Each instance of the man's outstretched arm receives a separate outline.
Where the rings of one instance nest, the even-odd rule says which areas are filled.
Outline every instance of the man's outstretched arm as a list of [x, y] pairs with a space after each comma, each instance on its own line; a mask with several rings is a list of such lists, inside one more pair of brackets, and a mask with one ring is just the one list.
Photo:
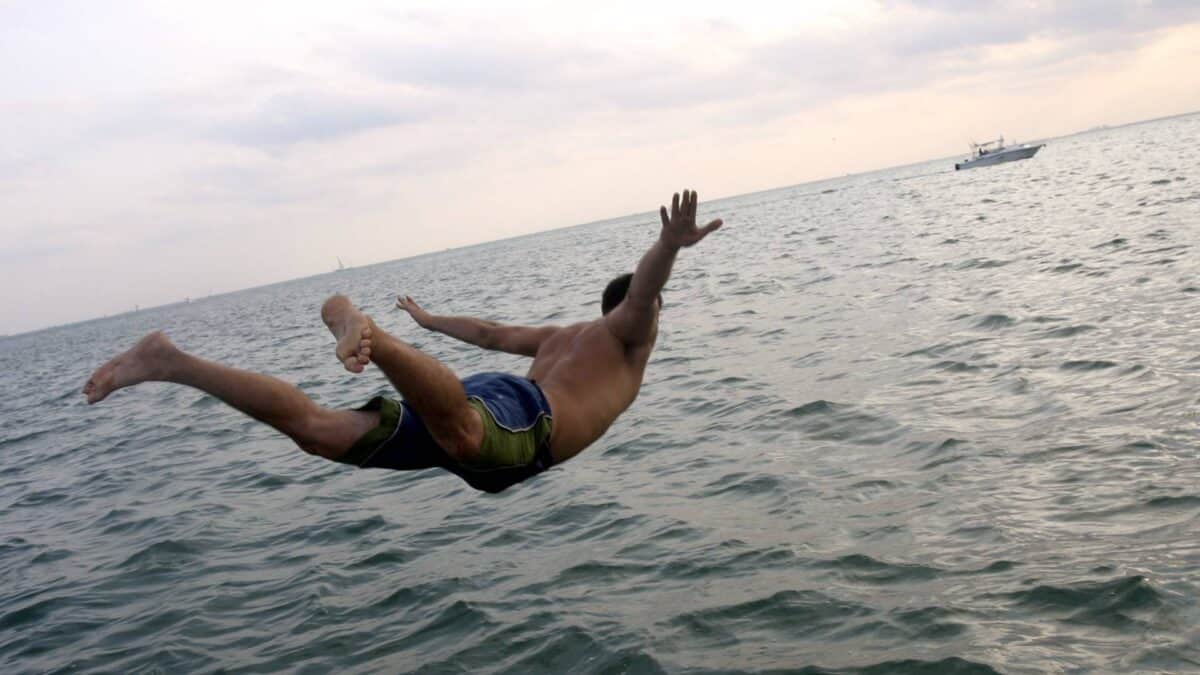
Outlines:
[[433, 315], [421, 308], [411, 296], [397, 296], [396, 306], [408, 312], [418, 325], [486, 349], [533, 357], [543, 341], [559, 329], [553, 326], [533, 327], [509, 326], [486, 320], [469, 317], [447, 316]]
[[717, 218], [701, 228], [697, 228], [695, 219], [698, 201], [696, 193], [685, 190], [682, 195], [675, 193], [669, 214], [666, 206], [659, 207], [662, 226], [659, 238], [643, 256], [634, 273], [625, 299], [604, 318], [609, 330], [628, 347], [647, 344], [653, 338], [654, 320], [659, 294], [669, 278], [675, 259], [680, 248], [692, 246], [720, 227], [723, 222]]

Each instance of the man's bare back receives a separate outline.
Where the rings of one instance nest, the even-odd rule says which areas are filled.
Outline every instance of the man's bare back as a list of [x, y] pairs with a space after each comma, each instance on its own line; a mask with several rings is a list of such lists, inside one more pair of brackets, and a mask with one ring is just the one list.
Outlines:
[[641, 385], [645, 369], [654, 343], [628, 347], [619, 340], [607, 326], [604, 319], [564, 327], [542, 343], [527, 376], [540, 384], [550, 402], [555, 418], [551, 447], [556, 464], [569, 459], [603, 435], [616, 418], [635, 400]]

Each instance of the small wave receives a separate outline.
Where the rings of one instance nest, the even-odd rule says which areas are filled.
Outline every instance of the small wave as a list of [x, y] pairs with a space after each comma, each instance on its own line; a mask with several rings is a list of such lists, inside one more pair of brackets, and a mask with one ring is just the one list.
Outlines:
[[296, 482], [291, 478], [285, 476], [270, 474], [264, 472], [252, 477], [253, 481], [249, 487], [258, 488], [267, 491], [285, 487]]
[[139, 517], [105, 518], [104, 520], [109, 521], [100, 532], [106, 536], [123, 535], [164, 530], [170, 531], [170, 526], [163, 517], [157, 516]]
[[842, 672], [858, 675], [1003, 675], [1001, 672], [984, 663], [972, 661], [956, 657], [951, 657], [936, 661], [912, 659], [886, 661]]
[[1039, 334], [1037, 337], [1047, 339], [1056, 339], [1072, 337], [1099, 329], [1096, 326], [1088, 324], [1081, 324], [1048, 330]]
[[882, 585], [911, 582], [926, 581], [948, 574], [945, 570], [913, 563], [888, 563], [864, 554], [850, 554], [818, 565], [818, 566], [833, 570], [846, 580]]
[[[634, 649], [613, 650], [578, 626], [570, 626], [550, 634], [543, 640], [521, 643], [519, 647], [526, 648], [538, 647], [532, 653], [504, 668], [505, 672], [524, 673], [540, 672], [557, 673], [643, 673], [655, 675], [667, 672], [652, 656]], [[494, 663], [494, 659], [488, 659], [476, 672]], [[460, 670], [457, 657], [451, 671]]]
[[1038, 450], [1036, 450], [1020, 455], [1026, 461], [1043, 459], [1060, 455], [1070, 455], [1083, 453], [1085, 456], [1095, 450], [1091, 445], [1064, 445]]
[[1106, 242], [1093, 246], [1092, 249], [1114, 248], [1118, 248], [1126, 246], [1128, 242], [1127, 238], [1117, 237]]
[[957, 462], [967, 458], [969, 456], [960, 454], [958, 455], [953, 455], [936, 459], [920, 466], [918, 470], [925, 471], [930, 471], [941, 466]]
[[390, 549], [385, 551], [378, 552], [360, 560], [350, 563], [346, 568], [351, 569], [366, 569], [378, 567], [388, 568], [400, 566], [409, 563], [421, 554], [401, 549]]
[[900, 356], [905, 358], [915, 356], [925, 356], [936, 358], [940, 357], [953, 350], [996, 339], [991, 337], [982, 337], [958, 342], [941, 343], [913, 351], [902, 354]]
[[558, 591], [570, 587], [592, 588], [597, 586], [612, 587], [625, 583], [636, 577], [652, 574], [656, 566], [651, 562], [614, 562], [591, 560], [562, 569], [554, 578], [535, 583], [522, 589], [521, 593], [539, 595], [554, 590]]
[[921, 452], [936, 454], [940, 454], [964, 447], [968, 444], [967, 440], [950, 437], [940, 441], [935, 445], [929, 442], [920, 441], [916, 441], [909, 443], [905, 450], [906, 454]]
[[754, 576], [763, 570], [772, 569], [786, 570], [794, 568], [796, 561], [796, 555], [786, 548], [757, 549], [730, 554], [726, 549], [726, 543], [722, 543], [721, 548], [705, 550], [692, 559], [672, 560], [661, 566], [656, 573], [665, 578], [675, 580], [696, 580], [706, 578], [719, 578], [726, 579], [738, 575]]
[[314, 527], [308, 527], [295, 533], [302, 536], [306, 542], [324, 545], [329, 545], [358, 539], [368, 534], [387, 528], [387, 522], [382, 516], [374, 515], [364, 519], [353, 521], [340, 521], [328, 520]]
[[214, 397], [206, 395], [198, 397], [187, 407], [196, 410], [202, 410], [211, 408], [215, 408], [222, 405], [220, 400]]
[[29, 493], [25, 495], [10, 506], [13, 508], [39, 508], [67, 501], [73, 497], [69, 492], [64, 489], [53, 488]]
[[200, 556], [203, 552], [203, 548], [197, 543], [192, 541], [167, 539], [153, 543], [132, 554], [118, 565], [123, 568], [127, 567], [138, 568], [149, 566], [154, 566]]
[[836, 404], [823, 400], [816, 400], [788, 410], [785, 414], [791, 417], [801, 417], [831, 413], [835, 408]]
[[895, 488], [896, 484], [887, 480], [867, 480], [852, 484], [846, 489], [867, 492], [876, 492], [884, 490], [889, 490]]
[[958, 361], [947, 360], [939, 362], [930, 366], [931, 370], [954, 373], [972, 373], [981, 372], [987, 368], [995, 368], [995, 366], [990, 364], [980, 365], [975, 365]]
[[31, 431], [5, 439], [0, 439], [0, 448], [10, 445], [13, 445], [28, 441], [32, 441], [57, 431], [57, 429], [42, 429]]
[[1158, 509], [1175, 508], [1182, 508], [1187, 509], [1200, 508], [1200, 496], [1190, 495], [1185, 495], [1181, 496], [1165, 496], [1153, 498], [1143, 503], [1147, 507]]
[[990, 314], [983, 317], [974, 327], [983, 330], [996, 330], [1013, 326], [1018, 322], [1008, 315], [1002, 314]]
[[862, 605], [834, 598], [815, 591], [786, 590], [761, 598], [684, 613], [672, 619], [669, 624], [701, 638], [716, 633], [727, 632], [735, 634], [739, 629], [756, 630], [767, 630], [794, 638], [829, 632], [843, 625], [846, 620], [871, 614], [872, 610]]
[[1074, 371], [1091, 371], [1109, 369], [1117, 366], [1118, 364], [1105, 360], [1072, 360], [1064, 362], [1060, 365], [1060, 369]]
[[825, 400], [818, 400], [783, 411], [782, 415], [791, 419], [783, 426], [790, 429], [793, 424], [814, 440], [833, 441], [848, 441], [868, 445], [879, 445], [893, 439], [902, 427], [891, 419], [866, 412], [853, 405], [833, 403]]
[[56, 611], [70, 607], [72, 603], [69, 598], [52, 597], [40, 600], [0, 615], [0, 629], [16, 629], [27, 626], [40, 624], [44, 622]]
[[0, 543], [0, 560], [8, 556], [27, 552], [34, 550], [37, 546], [26, 540], [20, 537], [14, 537], [4, 542]]
[[1140, 574], [1101, 583], [1084, 583], [1062, 586], [1040, 585], [1031, 589], [1005, 594], [1019, 605], [1040, 612], [1058, 616], [1069, 622], [1121, 629], [1145, 623], [1136, 617], [1137, 613], [1156, 609], [1164, 604], [1163, 594], [1156, 589]]
[[696, 494], [696, 498], [706, 498], [729, 494], [751, 496], [761, 496], [767, 494], [777, 493], [786, 490], [784, 481], [776, 477], [764, 474], [750, 474], [741, 472], [724, 475], [717, 480], [705, 486], [706, 489]]
[[965, 261], [957, 265], [955, 269], [961, 270], [984, 269], [990, 269], [1002, 267], [1011, 263], [1011, 260], [997, 260], [981, 258], [973, 258], [973, 259]]
[[1082, 263], [1065, 263], [1054, 267], [1049, 270], [1052, 273], [1061, 273], [1074, 271], [1084, 266]]
[[615, 514], [624, 511], [624, 507], [618, 502], [612, 500], [598, 503], [571, 503], [561, 507], [547, 510], [534, 523], [536, 529], [551, 528], [555, 530], [573, 530], [598, 520], [608, 518]]
[[937, 641], [955, 638], [968, 632], [967, 625], [951, 620], [957, 613], [943, 607], [925, 607], [916, 609], [896, 609], [888, 613], [886, 626], [898, 628], [906, 640], [930, 640]]

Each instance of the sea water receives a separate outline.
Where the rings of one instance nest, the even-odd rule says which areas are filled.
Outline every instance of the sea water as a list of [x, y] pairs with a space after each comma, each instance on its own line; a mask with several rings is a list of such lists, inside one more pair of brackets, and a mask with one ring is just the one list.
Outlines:
[[156, 328], [196, 355], [284, 378], [327, 407], [355, 406], [391, 389], [377, 370], [353, 376], [341, 369], [317, 311], [328, 294], [345, 292], [389, 329], [464, 375], [488, 369], [525, 373], [527, 360], [481, 350], [420, 329], [392, 305], [396, 293], [412, 294], [431, 311], [537, 325], [592, 320], [606, 280], [631, 268], [657, 234], [657, 214], [649, 213], [362, 268], [5, 339], [0, 348], [0, 672], [339, 672], [696, 673], [776, 671], [902, 673], [1175, 672], [1200, 668], [1200, 155], [1200, 115], [1055, 138], [1032, 160], [956, 173], [948, 159], [703, 203], [701, 217], [724, 217], [727, 227], [681, 255], [666, 292], [660, 337], [638, 399], [601, 440], [577, 458], [495, 497], [475, 492], [449, 473], [356, 470], [301, 453], [289, 441], [196, 390], [156, 382], [120, 392], [89, 408], [78, 391], [94, 367]]

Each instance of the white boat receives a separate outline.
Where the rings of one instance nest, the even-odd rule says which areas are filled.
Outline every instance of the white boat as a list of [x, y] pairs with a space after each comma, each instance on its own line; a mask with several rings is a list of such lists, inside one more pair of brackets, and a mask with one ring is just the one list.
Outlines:
[[1025, 159], [1033, 157], [1045, 144], [1022, 144], [1011, 146], [1005, 146], [1002, 135], [999, 139], [982, 143], [971, 143], [972, 157], [955, 164], [955, 169], [959, 170], [984, 166]]

